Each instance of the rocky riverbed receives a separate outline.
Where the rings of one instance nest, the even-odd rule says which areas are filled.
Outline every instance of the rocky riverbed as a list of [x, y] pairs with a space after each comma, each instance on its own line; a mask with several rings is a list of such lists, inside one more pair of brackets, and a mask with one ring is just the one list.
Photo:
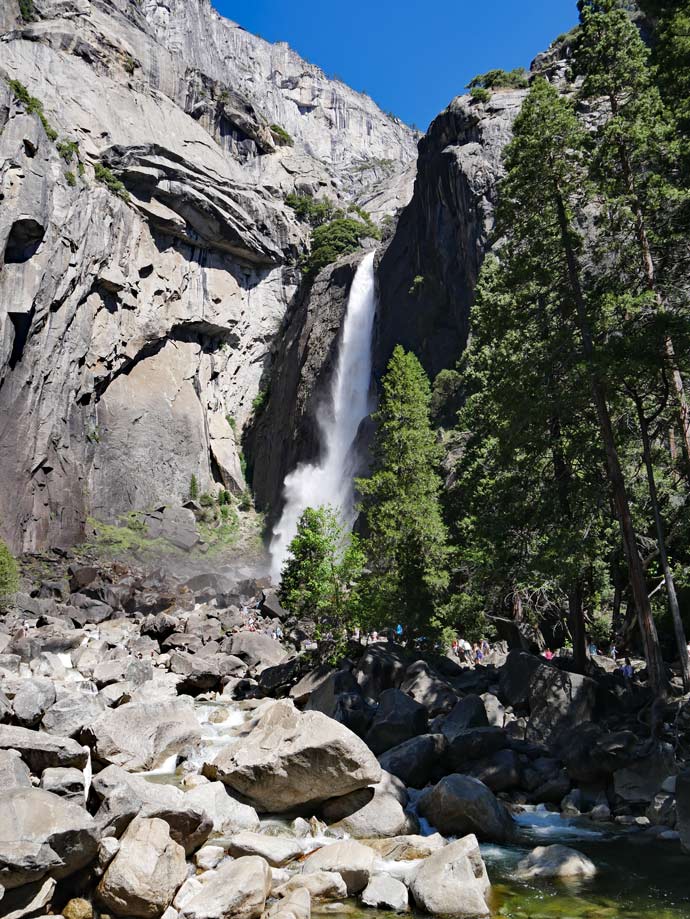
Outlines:
[[[625, 913], [612, 906], [612, 877], [620, 879], [612, 852], [638, 867], [640, 857], [686, 867], [690, 847], [689, 700], [677, 691], [662, 714], [663, 726], [651, 737], [651, 701], [643, 682], [625, 680], [603, 659], [593, 659], [587, 677], [570, 673], [568, 658], [549, 662], [518, 648], [498, 647], [482, 666], [467, 667], [452, 658], [382, 642], [366, 646], [354, 642], [334, 665], [332, 646], [314, 639], [314, 622], [294, 620], [282, 609], [269, 583], [227, 570], [177, 574], [62, 553], [42, 556], [0, 626], [0, 915], [14, 918], [58, 914], [70, 919], [110, 916], [176, 919], [307, 919], [310, 915], [378, 910], [462, 916], [637, 915], [628, 899]], [[682, 916], [683, 893], [672, 889], [669, 916]], [[534, 904], [563, 897], [561, 914]], [[649, 914], [664, 900], [650, 895]]]

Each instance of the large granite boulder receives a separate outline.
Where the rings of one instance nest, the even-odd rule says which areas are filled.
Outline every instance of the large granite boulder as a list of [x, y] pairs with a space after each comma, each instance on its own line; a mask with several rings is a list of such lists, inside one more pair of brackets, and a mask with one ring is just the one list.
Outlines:
[[530, 719], [527, 730], [527, 739], [550, 743], [563, 739], [564, 745], [567, 748], [567, 735], [573, 728], [592, 720], [596, 701], [597, 683], [588, 677], [559, 670], [544, 662], [533, 672], [529, 685]]
[[0, 750], [0, 789], [5, 790], [14, 787], [32, 787], [31, 774], [29, 769], [22, 759], [18, 751], [12, 750]]
[[502, 843], [510, 841], [515, 834], [515, 823], [506, 808], [480, 780], [467, 775], [453, 774], [446, 777], [422, 795], [418, 804], [418, 813], [445, 836], [459, 836], [473, 832], [480, 840]]
[[60, 736], [77, 738], [85, 728], [90, 726], [105, 710], [107, 706], [102, 696], [83, 692], [68, 692], [58, 698], [53, 705], [49, 707], [42, 717], [41, 726], [46, 732]]
[[154, 769], [173, 754], [189, 753], [199, 744], [201, 733], [201, 728], [190, 703], [181, 699], [151, 703], [129, 703], [104, 712], [88, 728], [88, 739], [92, 746], [94, 757], [103, 764], [114, 764], [132, 771], [144, 771]]
[[502, 703], [519, 709], [529, 703], [530, 684], [534, 673], [543, 663], [543, 659], [522, 650], [512, 650], [508, 655], [505, 663], [501, 669], [499, 680], [499, 696]]
[[211, 778], [218, 778], [261, 812], [280, 813], [328, 799], [335, 793], [343, 795], [377, 782], [381, 775], [380, 766], [367, 746], [348, 729], [318, 712], [300, 713], [289, 701], [278, 701], [260, 709], [256, 723], [248, 735], [220, 752], [211, 763], [204, 764], [204, 772]]
[[211, 815], [213, 820], [213, 826], [212, 831], [214, 835], [229, 836], [246, 830], [252, 832], [257, 831], [260, 826], [260, 821], [256, 810], [252, 807], [242, 803], [234, 798], [223, 783], [218, 781], [214, 782], [209, 781], [198, 785], [185, 793], [185, 799], [186, 803]]
[[52, 680], [46, 678], [39, 677], [22, 681], [14, 697], [12, 703], [14, 715], [19, 724], [26, 727], [33, 727], [38, 724], [48, 708], [54, 704], [56, 696], [55, 686]]
[[154, 783], [138, 775], [129, 773], [117, 766], [111, 765], [96, 775], [93, 780], [93, 792], [102, 801], [95, 816], [100, 826], [119, 835], [137, 815], [148, 819], [161, 818], [170, 828], [172, 839], [183, 846], [188, 854], [201, 846], [212, 832], [213, 821], [209, 813], [190, 794], [186, 794], [174, 786]]
[[224, 651], [240, 659], [249, 667], [260, 671], [265, 668], [282, 663], [288, 655], [284, 647], [276, 640], [260, 632], [240, 631], [227, 639], [223, 644]]
[[408, 787], [422, 788], [435, 779], [440, 778], [444, 771], [444, 760], [447, 750], [447, 740], [443, 734], [425, 734], [410, 739], [386, 751], [379, 759], [382, 769], [396, 776]]
[[361, 900], [364, 905], [372, 908], [402, 912], [409, 910], [409, 898], [407, 888], [403, 882], [386, 874], [374, 874], [361, 895]]
[[427, 709], [428, 713], [432, 717], [449, 712], [454, 706], [458, 700], [458, 696], [450, 685], [436, 675], [425, 661], [420, 660], [411, 665], [407, 670], [400, 686], [401, 690]]
[[490, 889], [490, 883], [475, 835], [467, 835], [432, 854], [421, 863], [412, 880], [410, 890], [418, 907], [431, 915], [457, 916], [475, 919], [491, 915], [487, 900]]
[[303, 866], [303, 873], [308, 874], [315, 872], [330, 871], [336, 872], [344, 879], [349, 897], [358, 893], [366, 887], [374, 871], [376, 855], [373, 849], [354, 840], [349, 840], [325, 846], [307, 858]]
[[379, 704], [368, 731], [364, 739], [377, 756], [411, 738], [426, 732], [428, 723], [428, 713], [425, 707], [400, 690], [393, 688], [383, 692], [379, 699]]
[[459, 732], [469, 729], [490, 726], [484, 702], [480, 696], [472, 694], [458, 701], [441, 723], [441, 731], [448, 740], [452, 741]]
[[121, 840], [119, 850], [109, 865], [98, 886], [97, 893], [99, 899], [107, 911], [119, 916], [155, 919], [167, 909], [187, 874], [184, 848], [171, 838], [168, 824], [162, 820], [137, 817], [129, 826]]
[[16, 750], [34, 774], [40, 775], [46, 767], [73, 767], [82, 769], [86, 766], [89, 756], [88, 748], [82, 746], [71, 738], [60, 737], [26, 728], [0, 724], [0, 750]]
[[0, 885], [8, 889], [35, 882], [48, 875], [57, 879], [63, 878], [88, 865], [96, 856], [98, 844], [97, 823], [81, 806], [42, 789], [21, 787], [0, 790]]
[[382, 780], [372, 789], [366, 788], [332, 800], [324, 805], [321, 811], [322, 817], [331, 824], [332, 829], [341, 830], [349, 836], [358, 839], [365, 839], [400, 836], [415, 833], [418, 828], [416, 819], [405, 811], [408, 801], [407, 790], [400, 780], [391, 774], [384, 773]]
[[271, 888], [271, 871], [267, 861], [257, 856], [246, 856], [224, 862], [216, 869], [214, 876], [203, 884], [200, 891], [182, 905], [179, 911], [180, 919], [258, 919], [264, 911], [266, 900]]

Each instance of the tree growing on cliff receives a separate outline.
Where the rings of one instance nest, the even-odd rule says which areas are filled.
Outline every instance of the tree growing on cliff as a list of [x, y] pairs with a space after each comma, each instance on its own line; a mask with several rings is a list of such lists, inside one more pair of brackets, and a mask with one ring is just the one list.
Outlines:
[[0, 540], [0, 609], [4, 607], [19, 587], [19, 569], [16, 561], [10, 552], [4, 541]]
[[359, 623], [360, 611], [359, 583], [364, 561], [364, 557], [357, 536], [346, 531], [332, 507], [323, 506], [316, 508], [307, 508], [301, 516], [296, 534], [289, 547], [287, 560], [282, 569], [279, 596], [282, 604], [297, 617], [315, 620], [319, 637], [324, 637], [330, 632], [337, 639]]
[[377, 427], [373, 448], [374, 467], [370, 477], [357, 480], [368, 535], [364, 544], [368, 568], [363, 587], [372, 621], [378, 628], [403, 623], [410, 635], [428, 635], [442, 627], [441, 608], [448, 582], [447, 559], [447, 535], [440, 508], [441, 479], [438, 471], [440, 452], [430, 421], [431, 388], [427, 377], [416, 356], [396, 346], [381, 385], [380, 405], [373, 417]]

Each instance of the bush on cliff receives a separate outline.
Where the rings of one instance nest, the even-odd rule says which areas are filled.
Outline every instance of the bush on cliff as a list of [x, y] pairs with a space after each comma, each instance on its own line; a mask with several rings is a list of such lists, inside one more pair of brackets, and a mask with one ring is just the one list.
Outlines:
[[4, 606], [19, 587], [19, 569], [16, 561], [10, 552], [6, 544], [0, 539], [0, 609]]

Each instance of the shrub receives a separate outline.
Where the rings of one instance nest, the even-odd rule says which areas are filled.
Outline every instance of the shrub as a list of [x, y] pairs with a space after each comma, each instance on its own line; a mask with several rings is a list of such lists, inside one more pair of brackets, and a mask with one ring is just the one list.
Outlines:
[[72, 187], [76, 186], [76, 177], [72, 171], [67, 171], [65, 174], [66, 181], [69, 186]]
[[60, 156], [66, 163], [70, 163], [74, 157], [78, 155], [78, 141], [64, 141], [56, 145]]
[[252, 408], [255, 414], [259, 414], [265, 407], [268, 400], [269, 393], [269, 389], [268, 388], [261, 390], [257, 393], [252, 402]]
[[237, 432], [237, 423], [235, 418], [229, 414], [226, 415], [226, 420], [235, 435]]
[[85, 175], [85, 169], [84, 164], [80, 161], [79, 160], [77, 168], [78, 174], [81, 178]]
[[309, 224], [313, 227], [319, 226], [337, 217], [345, 217], [344, 212], [336, 207], [333, 201], [327, 197], [318, 199], [308, 195], [292, 193], [286, 196], [285, 203], [294, 210], [298, 219]]
[[125, 201], [129, 201], [130, 195], [123, 183], [113, 175], [113, 173], [106, 167], [99, 163], [95, 163], [95, 178], [107, 187], [113, 193]]
[[280, 145], [287, 146], [294, 146], [294, 141], [290, 134], [281, 126], [276, 124], [270, 125], [270, 129], [276, 142]]
[[189, 488], [188, 495], [188, 499], [192, 501], [197, 501], [199, 496], [199, 490], [198, 481], [196, 475], [192, 474], [190, 478]]
[[251, 494], [247, 488], [242, 494], [238, 505], [239, 509], [244, 512], [251, 510], [253, 505]]
[[202, 507], [207, 508], [213, 507], [215, 504], [214, 498], [210, 493], [204, 492], [199, 497], [199, 502]]
[[18, 0], [18, 3], [20, 14], [24, 22], [31, 22], [36, 20], [37, 18], [32, 0]]
[[10, 552], [6, 544], [0, 539], [0, 608], [10, 600], [12, 595], [16, 593], [19, 587], [19, 569], [16, 561]]
[[413, 280], [411, 286], [409, 290], [409, 294], [413, 296], [417, 296], [421, 291], [424, 285], [425, 280], [424, 276], [416, 275]]
[[220, 507], [228, 506], [231, 502], [231, 496], [229, 491], [225, 488], [221, 488], [218, 493], [217, 498], [217, 502]]
[[480, 103], [485, 104], [489, 102], [491, 98], [491, 93], [486, 89], [479, 87], [473, 87], [470, 91], [470, 95], [473, 100]]
[[494, 69], [482, 74], [475, 76], [467, 85], [468, 89], [482, 88], [488, 90], [506, 88], [516, 88], [523, 89], [528, 87], [528, 77], [527, 72], [524, 68], [520, 67], [510, 71], [506, 71], [502, 69]]
[[9, 85], [15, 97], [25, 108], [28, 114], [36, 114], [39, 118], [46, 134], [51, 141], [55, 141], [58, 135], [54, 128], [49, 123], [43, 111], [43, 103], [37, 98], [31, 95], [25, 85], [16, 80], [10, 80]]
[[130, 75], [132, 75], [139, 65], [131, 55], [127, 54], [126, 53], [124, 61], [123, 66], [126, 72]]
[[368, 237], [380, 238], [380, 233], [373, 223], [345, 217], [336, 219], [315, 229], [312, 234], [311, 251], [304, 264], [304, 270], [306, 274], [313, 275], [336, 260], [341, 256], [356, 251], [360, 246], [361, 239]]

